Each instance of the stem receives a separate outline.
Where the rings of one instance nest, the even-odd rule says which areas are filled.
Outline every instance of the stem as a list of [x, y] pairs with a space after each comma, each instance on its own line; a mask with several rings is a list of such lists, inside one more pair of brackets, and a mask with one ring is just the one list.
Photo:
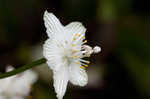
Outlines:
[[46, 59], [45, 58], [41, 58], [41, 59], [35, 61], [29, 64], [27, 64], [19, 68], [12, 70], [12, 71], [0, 74], [0, 79], [4, 78], [15, 75], [19, 73], [23, 72], [33, 67], [40, 66], [38, 65], [42, 64], [46, 62]]

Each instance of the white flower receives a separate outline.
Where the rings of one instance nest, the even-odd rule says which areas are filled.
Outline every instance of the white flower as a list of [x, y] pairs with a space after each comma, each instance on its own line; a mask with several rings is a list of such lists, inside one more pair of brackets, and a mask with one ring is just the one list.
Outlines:
[[45, 10], [44, 17], [44, 22], [46, 27], [46, 31], [48, 35], [49, 38], [46, 41], [43, 48], [43, 52], [44, 56], [47, 60], [47, 63], [48, 65], [53, 71], [54, 87], [57, 94], [58, 99], [62, 99], [66, 91], [67, 85], [69, 80], [74, 85], [84, 86], [86, 85], [88, 81], [88, 77], [85, 70], [85, 66], [86, 68], [90, 62], [86, 60], [85, 60], [81, 58], [87, 57], [91, 57], [89, 56], [93, 53], [97, 53], [101, 51], [100, 47], [97, 46], [93, 48], [84, 44], [88, 41], [86, 39], [85, 41], [85, 36], [86, 28], [79, 22], [73, 22], [67, 25], [68, 26], [63, 26], [60, 22], [56, 17], [55, 15], [46, 11]]
[[[24, 99], [27, 95], [28, 97], [31, 87], [31, 85], [36, 82], [37, 78], [37, 74], [31, 70], [28, 70], [24, 72], [10, 77], [2, 79], [0, 79], [0, 99]], [[7, 72], [13, 70], [14, 68], [10, 66], [6, 69]]]

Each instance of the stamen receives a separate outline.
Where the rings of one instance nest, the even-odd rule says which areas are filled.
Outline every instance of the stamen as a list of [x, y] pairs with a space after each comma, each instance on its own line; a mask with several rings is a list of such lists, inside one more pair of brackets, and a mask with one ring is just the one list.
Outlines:
[[78, 64], [80, 64], [79, 60], [77, 63]]
[[85, 69], [85, 67], [84, 66], [80, 66], [81, 69]]
[[78, 33], [76, 33], [75, 36], [78, 36]]
[[83, 39], [81, 38], [85, 35], [84, 34], [80, 34], [80, 37], [79, 35], [77, 39], [76, 37], [75, 43], [77, 43], [79, 41]]
[[83, 36], [82, 39], [85, 39], [85, 36]]
[[74, 40], [78, 40], [76, 39], [82, 35], [78, 33], [76, 33], [73, 39]]
[[95, 46], [93, 49], [93, 51], [95, 54], [100, 52], [101, 50], [102, 49], [98, 46]]
[[87, 43], [87, 40], [86, 40], [82, 43]]
[[77, 33], [76, 32], [75, 37], [77, 37], [81, 36], [81, 34]]
[[73, 39], [74, 40], [76, 40], [75, 36]]
[[76, 44], [72, 44], [73, 48], [75, 45]]
[[91, 55], [86, 56], [89, 57], [91, 57]]
[[86, 67], [88, 67], [88, 65], [83, 65]]
[[82, 66], [88, 67], [88, 65], [84, 63], [82, 63]]
[[79, 58], [77, 57], [79, 56], [74, 56], [75, 59]]
[[80, 59], [80, 61], [85, 63], [90, 64], [90, 61], [85, 61], [87, 60]]
[[76, 53], [78, 51], [76, 50], [72, 50], [72, 54]]
[[88, 64], [90, 64], [90, 61], [85, 62]]

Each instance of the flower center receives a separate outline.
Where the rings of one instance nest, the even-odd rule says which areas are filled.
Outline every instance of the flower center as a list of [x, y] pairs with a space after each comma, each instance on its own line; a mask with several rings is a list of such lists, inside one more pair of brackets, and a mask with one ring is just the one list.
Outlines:
[[[91, 62], [83, 59], [82, 58], [86, 57], [90, 57], [92, 53], [97, 53], [98, 52], [101, 50], [96, 50], [97, 52], [95, 52], [95, 48], [95, 46], [93, 50], [92, 47], [88, 46], [90, 45], [85, 45], [86, 42], [87, 44], [87, 40], [85, 40], [85, 38], [84, 34], [82, 34], [76, 33], [73, 38], [72, 45], [71, 55], [72, 54], [71, 56], [74, 58], [72, 58], [74, 62], [80, 65], [80, 68], [85, 69], [85, 67], [88, 67], [87, 63], [88, 64]], [[99, 46], [98, 48], [100, 48]]]
[[[91, 55], [91, 54], [100, 52], [100, 47], [97, 46], [92, 49], [92, 47], [89, 47], [91, 46], [84, 44], [87, 43], [87, 39], [86, 41], [85, 38], [84, 34], [80, 34], [76, 33], [76, 35], [75, 33], [72, 41], [70, 44], [66, 41], [65, 42], [65, 43], [67, 46], [62, 47], [64, 48], [64, 52], [61, 53], [64, 53], [63, 58], [64, 62], [67, 62], [69, 66], [72, 62], [74, 62], [79, 65], [80, 65], [80, 68], [85, 69], [85, 67], [88, 67], [88, 64], [91, 62], [83, 59], [82, 58], [86, 57], [90, 57]], [[71, 43], [71, 47], [70, 45]], [[68, 45], [69, 44], [69, 47]]]

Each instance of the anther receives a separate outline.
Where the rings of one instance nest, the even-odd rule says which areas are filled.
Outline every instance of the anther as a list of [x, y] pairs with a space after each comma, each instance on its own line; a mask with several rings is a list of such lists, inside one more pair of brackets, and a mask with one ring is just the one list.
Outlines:
[[76, 44], [72, 44], [73, 48], [75, 45]]
[[90, 64], [90, 61], [85, 62], [88, 64]]
[[77, 57], [79, 56], [74, 56], [75, 59], [79, 58]]
[[86, 67], [88, 67], [88, 65], [83, 65]]
[[76, 33], [75, 36], [78, 36], [78, 33]]
[[76, 40], [75, 36], [73, 39], [74, 40]]
[[82, 39], [85, 39], [85, 36], [83, 36]]
[[80, 64], [80, 62], [77, 62], [77, 64]]
[[91, 55], [86, 56], [89, 57], [91, 57]]
[[72, 50], [72, 52], [73, 54], [77, 52], [76, 50]]
[[80, 67], [81, 69], [85, 69], [85, 67], [81, 66]]
[[77, 33], [74, 35], [77, 37], [81, 36], [81, 34]]
[[87, 40], [85, 40], [84, 43], [87, 43]]

